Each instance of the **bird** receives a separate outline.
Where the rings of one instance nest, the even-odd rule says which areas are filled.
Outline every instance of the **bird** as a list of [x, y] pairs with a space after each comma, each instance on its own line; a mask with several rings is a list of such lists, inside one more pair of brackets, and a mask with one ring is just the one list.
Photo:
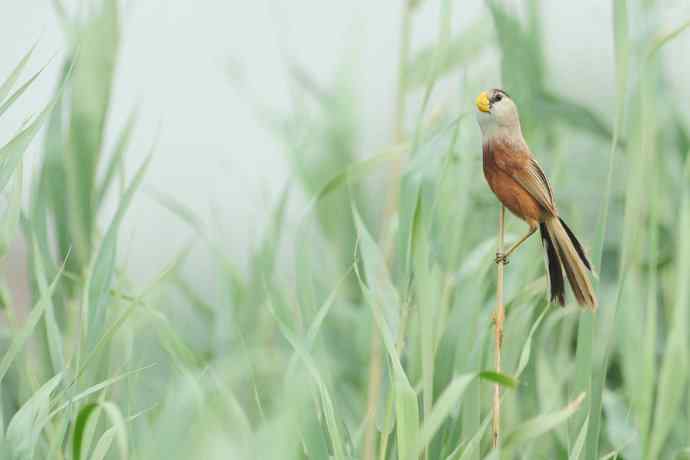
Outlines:
[[552, 187], [543, 170], [530, 150], [523, 136], [517, 106], [511, 97], [502, 89], [491, 89], [481, 92], [476, 99], [477, 119], [482, 135], [483, 169], [486, 181], [498, 199], [512, 214], [526, 222], [529, 227], [528, 233], [511, 246], [506, 252], [496, 254], [496, 263], [507, 264], [510, 255], [539, 229], [544, 250], [550, 289], [550, 302], [565, 306], [565, 293], [564, 272], [579, 305], [593, 311], [597, 309], [597, 301], [588, 272], [593, 271], [584, 249], [572, 231], [560, 216], [556, 205]]

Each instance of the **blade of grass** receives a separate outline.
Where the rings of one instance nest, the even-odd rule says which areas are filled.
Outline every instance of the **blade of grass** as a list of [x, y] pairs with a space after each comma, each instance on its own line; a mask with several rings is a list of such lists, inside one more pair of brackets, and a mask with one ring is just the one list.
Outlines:
[[542, 435], [553, 429], [564, 422], [576, 412], [585, 398], [585, 394], [583, 393], [561, 410], [554, 412], [540, 415], [518, 426], [507, 435], [504, 444], [505, 451], [509, 451], [526, 442]]
[[398, 334], [400, 323], [400, 299], [397, 291], [391, 280], [384, 257], [378, 246], [371, 235], [367, 230], [357, 210], [353, 207], [353, 214], [358, 235], [358, 245], [362, 258], [367, 285], [374, 296], [387, 324], [386, 333], [392, 346]]
[[[447, 460], [469, 460], [475, 456], [479, 459], [481, 440], [486, 432], [487, 432], [492, 419], [491, 414], [487, 414], [481, 424], [479, 429], [466, 444], [464, 449], [460, 451], [460, 446], [445, 459]], [[463, 455], [459, 456], [461, 451]]]
[[72, 455], [75, 460], [80, 460], [82, 457], [82, 446], [84, 442], [85, 429], [91, 416], [96, 410], [99, 407], [97, 403], [88, 403], [79, 410], [75, 423], [72, 439]]
[[398, 454], [398, 460], [412, 460], [416, 458], [414, 447], [414, 441], [417, 437], [419, 432], [419, 412], [417, 395], [404, 374], [398, 374], [394, 383], [395, 393], [396, 419], [396, 431]]
[[10, 246], [14, 241], [18, 232], [21, 215], [23, 184], [23, 168], [21, 160], [18, 165], [16, 174], [15, 174], [13, 187], [8, 198], [7, 206], [0, 222], [0, 257], [6, 255]]
[[543, 320], [550, 307], [548, 302], [546, 306], [542, 312], [537, 318], [532, 327], [522, 348], [519, 360], [517, 369], [515, 373], [516, 378], [519, 378], [527, 366], [531, 353], [532, 347], [533, 337], [538, 327]]
[[[113, 426], [104, 432], [95, 447], [89, 460], [103, 460], [108, 452], [115, 436], [122, 429], [117, 426]], [[125, 422], [130, 422], [138, 418], [142, 415], [150, 411], [152, 409], [146, 409], [127, 418]], [[127, 458], [127, 452], [120, 450], [121, 458]]]
[[[55, 307], [53, 302], [51, 296], [47, 296], [45, 318], [46, 336], [48, 344], [48, 349], [54, 373], [59, 373], [63, 371], [65, 366], [64, 359], [63, 342], [63, 338], [56, 319], [55, 312]], [[33, 243], [34, 275], [39, 287], [39, 291], [42, 296], [46, 296], [49, 288], [46, 276], [46, 271], [40, 250], [35, 238], [31, 239]]]
[[123, 312], [117, 320], [113, 322], [109, 328], [102, 334], [93, 348], [89, 352], [81, 363], [75, 376], [72, 384], [78, 380], [85, 371], [91, 362], [98, 355], [108, 342], [112, 339], [115, 334], [122, 326], [133, 312], [138, 305], [138, 301], [136, 302], [131, 302], [130, 306]]
[[[435, 337], [434, 322], [439, 306], [439, 298], [438, 294], [441, 290], [440, 282], [440, 273], [437, 266], [431, 267], [429, 242], [425, 224], [420, 219], [416, 219], [417, 223], [413, 232], [412, 246], [414, 262], [414, 275], [413, 280], [415, 296], [418, 312], [420, 352], [419, 356], [422, 373], [422, 388], [423, 416], [425, 420], [430, 417], [433, 404], [434, 365], [435, 358], [434, 353]], [[425, 457], [428, 457], [428, 452], [425, 452]]]
[[8, 425], [3, 448], [3, 453], [9, 453], [12, 459], [30, 459], [34, 457], [35, 450], [39, 443], [39, 437], [46, 424], [45, 417], [48, 413], [51, 395], [61, 382], [63, 375], [59, 373], [53, 377], [36, 391], [26, 403], [17, 411]]
[[[629, 56], [629, 34], [627, 0], [613, 0], [613, 36], [615, 60], [616, 95], [616, 108], [613, 126], [613, 133], [609, 156], [605, 189], [598, 224], [599, 232], [594, 248], [594, 266], [602, 269], [604, 245], [608, 224], [608, 218], [611, 202], [614, 167], [619, 138], [623, 125], [628, 78]], [[601, 359], [597, 362], [592, 383], [589, 414], [587, 421], [589, 427], [586, 446], [586, 458], [593, 460], [599, 455], [599, 444], [598, 440], [601, 423], [602, 399], [610, 350], [612, 346], [613, 326], [616, 322], [616, 315], [618, 300], [611, 309], [603, 309], [599, 319], [602, 325], [603, 351]], [[581, 320], [580, 327], [592, 327], [590, 319]], [[591, 349], [583, 349], [583, 353], [591, 353]], [[583, 331], [583, 336], [587, 336], [590, 331]], [[581, 356], [582, 363], [584, 368], [585, 357]]]
[[120, 47], [120, 6], [118, 0], [101, 0], [96, 8], [91, 8], [75, 24], [75, 35], [79, 45], [78, 56], [72, 58], [76, 61], [68, 95], [69, 107], [65, 150], [62, 156], [66, 180], [62, 192], [66, 197], [70, 234], [74, 251], [74, 271], [81, 272], [92, 261], [93, 255], [92, 239], [95, 234], [97, 209], [94, 204], [98, 166], [101, 159], [108, 114], [112, 103], [111, 98], [117, 59]]
[[140, 186], [152, 157], [149, 155], [138, 171], [124, 195], [117, 211], [106, 233], [98, 253], [95, 258], [88, 283], [88, 299], [86, 321], [87, 350], [92, 350], [102, 334], [105, 323], [105, 304], [109, 294], [114, 272], [117, 243], [120, 225], [134, 194]]
[[[61, 412], [68, 408], [69, 406], [105, 389], [110, 387], [117, 383], [155, 366], [155, 364], [151, 364], [146, 366], [135, 369], [114, 377], [108, 378], [107, 380], [100, 382], [85, 389], [79, 393], [73, 396], [55, 408], [47, 417], [48, 420], [52, 420]], [[65, 389], [58, 394], [58, 400], [65, 396]]]
[[0, 102], [4, 101], [7, 96], [16, 82], [29, 61], [31, 56], [38, 45], [38, 41], [37, 40], [22, 58], [19, 62], [11, 72], [10, 74], [0, 86]]
[[42, 316], [60, 278], [62, 269], [56, 276], [49, 288], [41, 297], [29, 314], [22, 328], [13, 335], [12, 341], [7, 351], [0, 362], [0, 384], [7, 372], [20, 350], [21, 350]]
[[446, 417], [450, 415], [456, 405], [461, 402], [462, 397], [472, 381], [477, 378], [490, 381], [509, 388], [515, 388], [517, 384], [516, 380], [509, 376], [492, 371], [479, 372], [464, 374], [455, 377], [445, 389], [434, 405], [432, 409], [425, 418], [414, 444], [415, 448], [416, 454], [413, 458], [418, 458], [431, 441]]
[[116, 432], [114, 428], [106, 430], [98, 441], [91, 455], [90, 460], [103, 460], [109, 451]]
[[22, 156], [31, 142], [35, 137], [53, 109], [57, 99], [52, 99], [46, 106], [34, 119], [7, 143], [0, 148], [0, 191], [3, 191], [9, 180], [15, 171], [20, 161]]
[[299, 340], [294, 337], [287, 326], [276, 312], [272, 308], [269, 300], [269, 308], [278, 324], [283, 335], [293, 348], [300, 358], [319, 389], [323, 412], [334, 452], [334, 457], [338, 460], [345, 460], [345, 449], [343, 440], [335, 414], [335, 410], [332, 398], [329, 391], [320, 374], [318, 367]]
[[589, 423], [589, 416], [587, 416], [583, 424], [581, 429], [568, 457], [568, 460], [579, 460], [583, 450], [586, 440]]
[[[354, 263], [355, 271], [364, 297], [371, 308], [373, 317], [387, 353], [393, 370], [393, 383], [396, 413], [396, 433], [399, 460], [410, 460], [414, 458], [414, 443], [419, 430], [419, 412], [416, 392], [412, 387], [400, 361], [395, 342], [398, 322], [399, 302], [397, 291], [384, 276], [382, 282], [381, 271], [367, 271], [367, 280], [373, 284], [372, 289], [365, 284], [358, 268], [358, 264]], [[385, 265], [380, 265], [383, 258], [378, 247], [364, 225], [354, 205], [352, 210], [358, 234], [358, 241], [362, 246], [357, 248], [364, 260], [365, 269], [385, 269]], [[386, 309], [388, 314], [393, 316], [394, 328], [386, 317]]]
[[[324, 321], [337, 299], [337, 296], [340, 292], [342, 287], [344, 287], [346, 279], [349, 277], [353, 270], [351, 267], [340, 279], [319, 310], [308, 329], [305, 339], [305, 349], [308, 351], [313, 348], [317, 337]], [[291, 358], [287, 367], [286, 376], [289, 379], [293, 374], [299, 356], [295, 353]]]
[[657, 386], [657, 400], [653, 418], [654, 424], [651, 436], [648, 458], [660, 458], [663, 446], [673, 427], [679, 420], [684, 391], [688, 378], [688, 363], [690, 359], [688, 351], [688, 324], [690, 305], [690, 298], [688, 284], [690, 277], [690, 238], [688, 238], [688, 229], [690, 229], [690, 187], [686, 182], [682, 191], [683, 195], [679, 211], [678, 226], [677, 257], [679, 262], [676, 268], [676, 278], [675, 303], [669, 336], [664, 354]]
[[0, 118], [12, 105], [32, 84], [50, 63], [52, 59], [41, 68], [35, 73], [20, 87], [8, 98], [5, 102], [0, 105]]
[[98, 403], [105, 409], [105, 412], [108, 416], [115, 431], [118, 448], [120, 454], [120, 458], [124, 459], [128, 459], [128, 441], [127, 430], [125, 426], [125, 420], [118, 406], [110, 401], [106, 401]]
[[125, 154], [130, 144], [132, 135], [137, 119], [137, 113], [133, 111], [130, 115], [125, 125], [121, 130], [118, 137], [117, 143], [110, 157], [109, 163], [106, 168], [104, 177], [99, 186], [96, 195], [96, 208], [100, 208], [107, 193], [111, 186]]
[[465, 391], [471, 382], [478, 377], [478, 373], [472, 374], [465, 374], [455, 377], [451, 383], [446, 387], [434, 406], [425, 416], [423, 423], [414, 444], [416, 453], [414, 458], [418, 458], [424, 451], [430, 443], [446, 417], [450, 414], [453, 409], [460, 401]]

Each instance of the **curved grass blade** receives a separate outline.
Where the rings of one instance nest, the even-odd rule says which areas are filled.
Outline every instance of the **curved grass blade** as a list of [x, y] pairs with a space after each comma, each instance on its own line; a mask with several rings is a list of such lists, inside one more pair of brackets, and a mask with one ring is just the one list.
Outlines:
[[125, 420], [119, 407], [110, 401], [105, 401], [98, 403], [103, 407], [111, 422], [115, 431], [118, 447], [120, 454], [120, 458], [124, 459], [128, 459], [128, 450], [127, 431], [125, 425]]
[[0, 362], [0, 384], [15, 358], [24, 345], [26, 341], [33, 331], [42, 316], [60, 278], [62, 273], [63, 267], [56, 276], [47, 291], [42, 294], [40, 299], [31, 311], [25, 322], [24, 326], [14, 335], [11, 343], [7, 351]]
[[[462, 450], [458, 447], [453, 453], [446, 458], [446, 460], [458, 460], [458, 455], [460, 460], [469, 460], [474, 457], [479, 458], [479, 449], [482, 438], [487, 431], [491, 423], [492, 417], [492, 413], [487, 413], [479, 429], [466, 444]], [[461, 451], [463, 455], [459, 456]]]
[[72, 447], [72, 455], [75, 460], [80, 460], [82, 456], [82, 448], [84, 441], [84, 436], [87, 423], [92, 415], [98, 407], [98, 403], [88, 403], [79, 410], [75, 424], [75, 427], [73, 432]]
[[21, 86], [4, 102], [0, 106], [0, 118], [12, 105], [32, 84], [50, 63], [52, 59], [47, 63], [35, 73]]
[[392, 346], [400, 325], [400, 299], [397, 291], [392, 282], [383, 254], [364, 224], [358, 212], [353, 206], [352, 211], [358, 236], [358, 248], [362, 258], [368, 291], [374, 296], [377, 307], [381, 312], [386, 325], [385, 330], [381, 332], [390, 340]]
[[585, 393], [582, 393], [573, 401], [564, 408], [558, 411], [546, 414], [540, 415], [524, 423], [516, 428], [507, 435], [504, 442], [504, 446], [506, 450], [513, 449], [519, 445], [545, 434], [564, 422], [574, 414], [576, 413], [585, 398]]
[[670, 32], [662, 35], [656, 38], [653, 42], [649, 52], [648, 57], [650, 58], [660, 50], [664, 46], [671, 41], [675, 39], [686, 30], [690, 27], [690, 19], [677, 27]]
[[358, 262], [354, 264], [355, 272], [365, 299], [371, 308], [372, 314], [391, 363], [393, 374], [394, 399], [396, 411], [396, 429], [398, 456], [399, 460], [407, 460], [415, 458], [415, 447], [414, 443], [419, 433], [419, 411], [417, 397], [402, 366], [395, 344], [399, 322], [399, 313], [400, 309], [398, 294], [391, 282], [381, 253], [378, 247], [364, 225], [356, 209], [353, 204], [352, 211], [358, 235], [358, 251], [364, 260], [364, 264], [369, 285], [365, 284], [358, 268]]
[[460, 401], [465, 391], [472, 381], [478, 377], [487, 380], [512, 388], [516, 387], [516, 382], [512, 377], [492, 371], [487, 371], [479, 373], [473, 373], [465, 374], [455, 377], [445, 389], [434, 405], [430, 412], [425, 418], [416, 440], [415, 445], [416, 454], [413, 458], [419, 457], [427, 446], [429, 445], [446, 418]]
[[[87, 388], [57, 407], [46, 417], [51, 420], [62, 411], [66, 409], [71, 404], [73, 404], [117, 383], [131, 376], [153, 367], [156, 364], [152, 364], [126, 372], [118, 376], [113, 377]], [[61, 398], [64, 394], [64, 391], [60, 391], [59, 395]]]
[[21, 73], [26, 66], [38, 43], [38, 40], [28, 51], [22, 58], [12, 71], [10, 74], [0, 86], [0, 102], [4, 101], [21, 74]]
[[569, 455], [568, 460], [579, 460], [584, 446], [587, 434], [589, 423], [589, 416], [587, 416], [582, 426], [579, 434], [571, 451]]
[[[52, 296], [47, 296], [45, 315], [45, 321], [47, 344], [53, 370], [56, 374], [64, 370], [64, 363], [63, 338], [56, 319], [55, 312], [55, 306], [52, 300]], [[38, 242], [32, 232], [32, 252], [34, 263], [34, 275], [41, 295], [46, 295], [48, 290], [48, 285], [46, 277], [46, 270], [42, 254], [38, 246]]]
[[114, 427], [105, 431], [101, 437], [98, 441], [91, 455], [90, 460], [103, 460], [109, 451], [116, 433]]
[[42, 111], [25, 127], [8, 142], [4, 146], [0, 147], [0, 192], [4, 189], [19, 163], [22, 156], [45, 122], [57, 101], [57, 97], [50, 101]]
[[516, 372], [514, 373], [518, 379], [528, 364], [531, 353], [531, 348], [534, 335], [538, 327], [544, 318], [550, 306], [548, 303], [547, 305], [534, 323], [522, 348]]
[[106, 233], [98, 253], [95, 258], [88, 282], [87, 325], [87, 342], [88, 350], [92, 350], [98, 341], [102, 334], [105, 323], [105, 305], [109, 294], [115, 266], [116, 251], [120, 225], [134, 194], [140, 185], [152, 158], [151, 154], [149, 154], [122, 198], [118, 209]]
[[430, 443], [445, 419], [460, 401], [465, 391], [469, 385], [478, 375], [476, 372], [471, 374], [465, 374], [455, 377], [445, 389], [434, 405], [431, 411], [425, 418], [415, 442], [415, 449], [416, 453], [415, 458], [419, 457]]
[[334, 452], [334, 458], [338, 460], [345, 460], [345, 448], [342, 435], [341, 435], [338, 422], [335, 416], [335, 408], [328, 388], [322, 378], [318, 367], [300, 341], [293, 336], [288, 327], [271, 306], [270, 310], [278, 324], [283, 335], [293, 348], [304, 364], [307, 370], [317, 385], [322, 403], [322, 408]]
[[[81, 460], [84, 456], [83, 448], [88, 448], [88, 443], [84, 445], [84, 436], [88, 424], [92, 415], [97, 413], [97, 409], [103, 409], [110, 419], [113, 426], [112, 429], [113, 435], [117, 435], [118, 446], [121, 454], [121, 458], [127, 458], [127, 436], [124, 417], [118, 407], [113, 403], [109, 401], [103, 401], [95, 403], [90, 403], [84, 406], [79, 412], [75, 425], [72, 447], [72, 452], [74, 460]], [[101, 452], [106, 446], [98, 447], [101, 443], [99, 439], [99, 443], [93, 452]], [[109, 449], [112, 438], [106, 445]], [[108, 432], [112, 431], [109, 428]]]
[[46, 416], [49, 410], [50, 396], [61, 382], [63, 375], [59, 373], [53, 377], [36, 391], [32, 396], [16, 413], [8, 425], [3, 448], [6, 454], [9, 450], [10, 458], [17, 459], [31, 459], [39, 442], [39, 437], [45, 426], [47, 420]]
[[[313, 347], [324, 320], [327, 316], [331, 309], [337, 299], [337, 295], [339, 294], [347, 279], [353, 271], [352, 266], [340, 279], [332, 291], [322, 305], [308, 329], [305, 341], [305, 347], [308, 352]], [[292, 376], [299, 356], [295, 353], [291, 358], [287, 367], [286, 375], [288, 379]]]

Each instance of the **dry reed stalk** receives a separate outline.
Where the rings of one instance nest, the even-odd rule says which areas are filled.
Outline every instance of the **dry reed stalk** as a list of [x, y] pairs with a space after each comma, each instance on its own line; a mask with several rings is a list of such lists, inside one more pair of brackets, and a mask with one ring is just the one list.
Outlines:
[[[495, 364], [496, 372], [501, 373], [501, 352], [503, 336], [503, 325], [505, 317], [505, 312], [503, 300], [504, 269], [505, 263], [501, 262], [497, 264], [497, 278], [496, 297], [497, 303], [496, 310], [494, 314], [495, 332]], [[500, 393], [500, 385], [496, 384], [494, 389], [493, 408], [492, 435], [492, 447], [497, 448], [499, 443], [500, 427], [501, 404]], [[500, 209], [498, 228], [497, 247], [497, 253], [502, 254], [504, 249], [504, 227], [505, 209], [502, 205]]]

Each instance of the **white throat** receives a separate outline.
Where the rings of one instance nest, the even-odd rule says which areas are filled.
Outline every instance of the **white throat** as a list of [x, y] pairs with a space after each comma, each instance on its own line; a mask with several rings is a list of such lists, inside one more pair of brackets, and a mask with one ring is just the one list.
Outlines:
[[517, 146], [526, 146], [521, 129], [520, 124], [504, 126], [498, 124], [490, 113], [477, 112], [477, 120], [481, 131], [484, 144], [491, 142], [498, 139]]

